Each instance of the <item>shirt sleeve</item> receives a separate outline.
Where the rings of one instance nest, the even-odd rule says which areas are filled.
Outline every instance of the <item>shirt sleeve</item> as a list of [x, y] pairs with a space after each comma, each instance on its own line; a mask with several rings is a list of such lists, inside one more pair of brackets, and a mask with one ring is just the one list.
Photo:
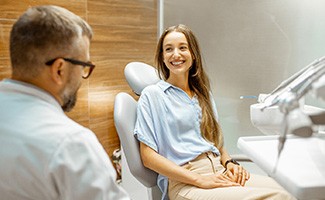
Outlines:
[[48, 170], [50, 171], [44, 174], [50, 174], [49, 179], [56, 187], [61, 199], [70, 199], [87, 200], [91, 199], [98, 200], [128, 200], [130, 199], [126, 193], [116, 182], [116, 172], [108, 156], [94, 134], [91, 131], [87, 130], [80, 133], [74, 134], [64, 140], [59, 147], [53, 156], [49, 164]]
[[152, 115], [152, 112], [154, 112], [154, 105], [151, 105], [152, 101], [148, 100], [151, 98], [146, 94], [145, 93], [140, 96], [139, 102], [138, 100], [137, 114], [137, 118], [135, 127], [134, 132], [135, 137], [141, 142], [145, 144], [157, 152], [158, 152], [157, 141], [154, 119]]

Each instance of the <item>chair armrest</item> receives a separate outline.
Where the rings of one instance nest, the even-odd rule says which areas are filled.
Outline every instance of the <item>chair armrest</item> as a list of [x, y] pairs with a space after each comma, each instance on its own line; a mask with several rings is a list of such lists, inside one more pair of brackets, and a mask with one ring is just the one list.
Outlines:
[[254, 162], [252, 160], [245, 155], [243, 154], [235, 154], [231, 155], [231, 158], [239, 162]]

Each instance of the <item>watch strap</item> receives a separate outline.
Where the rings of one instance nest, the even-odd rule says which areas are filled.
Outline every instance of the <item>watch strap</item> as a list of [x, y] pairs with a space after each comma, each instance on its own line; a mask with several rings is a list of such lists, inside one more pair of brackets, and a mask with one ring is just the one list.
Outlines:
[[236, 165], [240, 165], [237, 161], [233, 159], [230, 159], [226, 161], [224, 165], [225, 168], [227, 168], [227, 166], [230, 162]]

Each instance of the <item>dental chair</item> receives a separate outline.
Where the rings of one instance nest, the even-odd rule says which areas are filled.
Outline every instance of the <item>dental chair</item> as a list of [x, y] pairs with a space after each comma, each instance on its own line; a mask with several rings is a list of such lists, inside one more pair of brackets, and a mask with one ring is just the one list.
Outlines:
[[[114, 111], [114, 122], [122, 147], [122, 185], [133, 200], [157, 200], [161, 199], [161, 193], [157, 185], [157, 173], [143, 166], [140, 155], [139, 148], [139, 141], [134, 137], [133, 132], [135, 126], [136, 118], [137, 101], [130, 95], [124, 92], [120, 92], [115, 96]], [[140, 95], [142, 90], [147, 86], [155, 83], [159, 81], [155, 68], [144, 63], [136, 62], [132, 62], [127, 64], [124, 70], [125, 77], [129, 85], [136, 95]]]
[[[121, 144], [122, 148], [122, 185], [130, 195], [133, 200], [144, 200], [146, 199], [150, 200], [161, 199], [161, 193], [156, 183], [157, 177], [157, 173], [143, 166], [139, 151], [139, 141], [134, 137], [133, 132], [135, 126], [137, 102], [132, 96], [124, 92], [120, 92], [115, 96], [114, 111], [114, 121]], [[157, 70], [153, 67], [147, 64], [140, 62], [132, 62], [127, 64], [124, 70], [124, 74], [127, 81], [134, 93], [140, 96], [142, 91], [146, 86], [157, 83], [160, 79], [159, 79]], [[232, 155], [233, 158], [240, 162], [250, 162], [252, 161], [243, 155]]]

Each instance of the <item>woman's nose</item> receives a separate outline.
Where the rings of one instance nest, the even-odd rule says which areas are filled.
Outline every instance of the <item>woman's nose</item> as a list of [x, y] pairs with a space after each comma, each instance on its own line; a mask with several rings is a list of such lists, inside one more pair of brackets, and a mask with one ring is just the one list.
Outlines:
[[175, 48], [173, 54], [173, 56], [177, 57], [175, 56], [180, 56], [180, 52], [179, 49]]

